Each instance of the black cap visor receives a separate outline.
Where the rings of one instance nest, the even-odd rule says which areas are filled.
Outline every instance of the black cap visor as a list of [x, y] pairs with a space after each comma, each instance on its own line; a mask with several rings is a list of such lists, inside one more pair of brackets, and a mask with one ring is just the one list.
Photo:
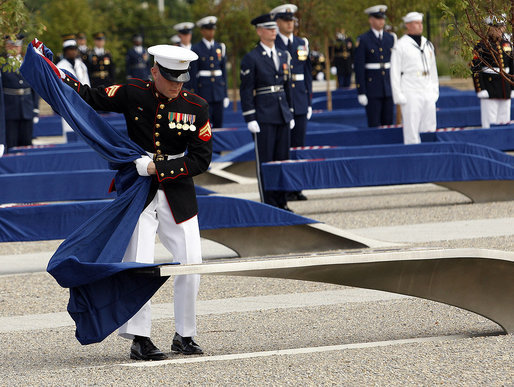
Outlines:
[[184, 83], [189, 81], [190, 79], [189, 68], [184, 70], [176, 70], [168, 69], [162, 66], [157, 62], [156, 62], [162, 76], [169, 81], [180, 82]]

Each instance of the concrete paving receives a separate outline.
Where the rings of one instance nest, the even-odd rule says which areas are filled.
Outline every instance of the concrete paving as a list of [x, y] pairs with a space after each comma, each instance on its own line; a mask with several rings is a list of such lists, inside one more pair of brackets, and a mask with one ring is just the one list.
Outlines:
[[[153, 341], [171, 357], [165, 362], [131, 362], [128, 357], [130, 342], [113, 334], [101, 343], [82, 347], [74, 338], [74, 328], [65, 311], [69, 291], [59, 287], [43, 269], [60, 241], [37, 242], [0, 244], [0, 337], [3, 353], [0, 359], [0, 373], [3, 385], [170, 385], [181, 384], [204, 385], [447, 385], [472, 385], [505, 386], [514, 385], [514, 335], [504, 335], [498, 325], [478, 315], [449, 306], [424, 300], [387, 293], [323, 284], [289, 280], [203, 276], [199, 294], [197, 339], [205, 351], [205, 356], [189, 357], [170, 354], [170, 346], [173, 333], [172, 281], [167, 281], [153, 298]], [[333, 190], [306, 191], [309, 201], [289, 204], [298, 213], [368, 237], [405, 243], [409, 247], [468, 247], [493, 248], [514, 251], [514, 201], [498, 203], [474, 204], [461, 195], [430, 184]], [[229, 185], [207, 187], [219, 193], [258, 198], [255, 185]], [[231, 250], [203, 240], [204, 255], [208, 259], [230, 254]], [[169, 260], [169, 254], [157, 243], [158, 260]]]

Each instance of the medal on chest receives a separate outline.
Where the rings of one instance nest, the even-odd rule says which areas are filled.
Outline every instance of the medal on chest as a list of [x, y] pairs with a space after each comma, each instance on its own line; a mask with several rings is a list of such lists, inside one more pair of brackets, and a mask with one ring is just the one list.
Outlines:
[[172, 129], [196, 131], [196, 126], [193, 124], [196, 120], [196, 116], [192, 114], [181, 113], [175, 112], [169, 112], [168, 115], [169, 123], [168, 125], [170, 129]]
[[303, 61], [305, 61], [307, 58], [308, 53], [307, 48], [305, 45], [299, 45], [297, 48], [297, 52], [298, 60]]

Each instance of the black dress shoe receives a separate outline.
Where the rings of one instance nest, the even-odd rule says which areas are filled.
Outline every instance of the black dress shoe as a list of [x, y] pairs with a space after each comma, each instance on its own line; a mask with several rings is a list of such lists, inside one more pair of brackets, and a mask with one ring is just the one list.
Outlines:
[[180, 353], [186, 355], [203, 354], [203, 351], [199, 345], [194, 341], [192, 337], [182, 337], [176, 332], [172, 343], [171, 350], [176, 353]]
[[287, 204], [284, 205], [280, 206], [277, 207], [279, 208], [286, 211], [293, 213], [295, 212], [293, 210], [289, 208]]
[[294, 192], [288, 192], [287, 195], [287, 201], [303, 201], [307, 200], [307, 198], [301, 191], [298, 191]]
[[301, 192], [297, 192], [296, 196], [296, 200], [299, 201], [303, 201], [308, 200], [306, 196], [300, 191]]
[[148, 337], [139, 336], [135, 336], [132, 343], [130, 357], [131, 359], [140, 360], [162, 360], [167, 359], [167, 355], [166, 355], [156, 347]]

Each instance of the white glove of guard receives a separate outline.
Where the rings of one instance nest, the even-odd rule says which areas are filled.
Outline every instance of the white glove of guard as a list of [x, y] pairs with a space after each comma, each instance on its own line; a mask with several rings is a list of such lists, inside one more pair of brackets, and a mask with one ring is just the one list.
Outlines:
[[511, 93], [510, 98], [514, 98], [514, 90], [512, 90]]
[[248, 130], [252, 133], [258, 133], [260, 132], [260, 128], [258, 122], [255, 120], [254, 120], [247, 123]]
[[481, 91], [477, 93], [477, 97], [480, 99], [484, 99], [489, 98], [489, 94], [487, 90], [481, 90]]
[[312, 116], [312, 108], [310, 105], [308, 108], [307, 114], [306, 116], [307, 120], [311, 120], [310, 119]]
[[230, 99], [227, 97], [226, 96], [223, 100], [223, 106], [224, 108], [228, 108], [228, 107], [230, 104]]
[[335, 66], [332, 66], [330, 70], [331, 75], [337, 75], [337, 70]]
[[295, 121], [293, 118], [289, 123], [290, 130], [292, 130], [295, 126]]
[[395, 102], [398, 105], [403, 105], [407, 103], [407, 97], [406, 99], [405, 95], [402, 94], [398, 96]]
[[365, 94], [361, 94], [359, 95], [358, 96], [358, 100], [359, 104], [363, 106], [367, 106], [368, 102], [367, 96]]
[[34, 117], [33, 118], [33, 124], [37, 124], [39, 122], [39, 118], [40, 117], [36, 116]]
[[138, 174], [141, 176], [150, 176], [147, 170], [149, 163], [153, 161], [148, 155], [143, 155], [138, 159], [134, 160]]

